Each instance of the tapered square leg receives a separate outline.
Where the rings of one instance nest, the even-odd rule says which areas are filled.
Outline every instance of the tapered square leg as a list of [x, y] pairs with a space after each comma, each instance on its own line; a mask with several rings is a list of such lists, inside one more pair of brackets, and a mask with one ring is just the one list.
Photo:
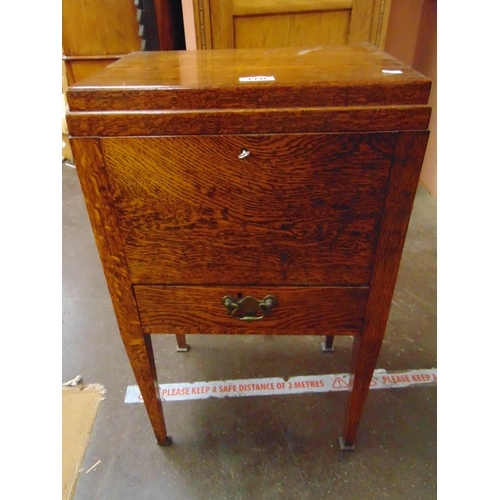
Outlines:
[[428, 137], [428, 131], [410, 132], [399, 132], [395, 146], [383, 217], [380, 223], [380, 236], [377, 247], [369, 294], [362, 328], [359, 336], [354, 338], [349, 387], [349, 398], [345, 422], [343, 440], [344, 448], [353, 447], [357, 431], [384, 336], [405, 239]]
[[370, 385], [380, 349], [382, 339], [372, 340], [365, 337], [355, 337], [353, 346], [350, 381], [349, 382], [349, 397], [345, 421], [343, 437], [341, 441], [341, 449], [346, 450], [354, 450], [354, 443], [357, 431], [363, 412], [364, 407], [369, 391]]
[[334, 337], [333, 335], [331, 336], [325, 336], [325, 341], [321, 344], [322, 348], [322, 351], [326, 353], [329, 352], [334, 352], [333, 341], [334, 341]]
[[177, 352], [188, 352], [190, 348], [186, 341], [186, 336], [183, 334], [176, 334], [177, 348]]
[[143, 334], [132, 283], [129, 274], [113, 204], [113, 200], [106, 175], [105, 163], [100, 142], [98, 138], [71, 138], [71, 145], [80, 182], [87, 206], [98, 249], [123, 343], [144, 402], [145, 407], [159, 445], [167, 445], [172, 442], [167, 433], [162, 407], [150, 334]]
[[152, 345], [150, 335], [144, 335], [143, 339], [129, 342], [125, 345], [134, 374], [148, 415], [158, 444], [164, 446], [169, 446], [172, 442], [172, 438], [167, 433], [159, 389]]
[[346, 445], [346, 444], [343, 437], [339, 437], [339, 444], [341, 451], [355, 451], [355, 446], [354, 444], [350, 445]]

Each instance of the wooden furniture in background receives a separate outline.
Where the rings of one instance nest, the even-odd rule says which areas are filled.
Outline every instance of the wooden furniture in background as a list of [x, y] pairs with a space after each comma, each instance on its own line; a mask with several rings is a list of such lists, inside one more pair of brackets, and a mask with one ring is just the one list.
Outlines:
[[[63, 85], [63, 99], [66, 99], [66, 82], [72, 84], [102, 70], [107, 66], [130, 52], [142, 50], [178, 50], [185, 49], [185, 44], [181, 0], [63, 0], [62, 5]], [[72, 161], [72, 152], [69, 144], [65, 117], [63, 113], [62, 125], [63, 131], [63, 158]]]
[[352, 449], [384, 335], [403, 246], [427, 141], [429, 80], [371, 45], [363, 45], [302, 49], [260, 49], [138, 53], [126, 56], [107, 70], [68, 89], [68, 121], [74, 157], [122, 338], [159, 445], [169, 444], [158, 386], [151, 340], [151, 334], [176, 334], [180, 350], [187, 350], [185, 334], [269, 334], [326, 335], [325, 351], [335, 335], [354, 335], [349, 398], [341, 449]]
[[391, 0], [193, 0], [197, 43], [198, 49], [250, 48], [293, 47], [350, 44], [368, 42], [383, 48], [384, 45]]
[[72, 153], [69, 141], [69, 136], [66, 119], [66, 113], [68, 108], [66, 94], [68, 83], [66, 73], [66, 68], [63, 60], [62, 67], [62, 159], [68, 161], [72, 164], [73, 158]]
[[62, 0], [62, 35], [63, 57], [66, 67], [66, 72], [69, 84], [74, 83], [102, 69], [122, 56], [131, 52], [141, 50], [141, 40], [139, 36], [139, 26], [137, 20], [137, 10], [132, 0], [72, 0]]
[[128, 53], [141, 50], [151, 51], [162, 50], [185, 50], [184, 32], [181, 0], [97, 0], [62, 0], [63, 58], [69, 83], [71, 84], [99, 71]]

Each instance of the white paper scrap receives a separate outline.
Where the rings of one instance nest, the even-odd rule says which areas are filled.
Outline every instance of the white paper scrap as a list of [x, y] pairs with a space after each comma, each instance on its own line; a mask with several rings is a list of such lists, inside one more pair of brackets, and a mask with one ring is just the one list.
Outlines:
[[271, 81], [275, 81], [275, 77], [273, 76], [249, 76], [247, 77], [240, 77], [239, 80], [241, 82], [252, 82]]

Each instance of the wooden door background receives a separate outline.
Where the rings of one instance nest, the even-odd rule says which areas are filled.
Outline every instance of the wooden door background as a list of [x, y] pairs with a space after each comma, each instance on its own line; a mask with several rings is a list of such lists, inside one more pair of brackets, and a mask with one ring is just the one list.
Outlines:
[[299, 47], [369, 42], [383, 48], [387, 29], [391, 0], [193, 0], [197, 45], [197, 49], [204, 49], [295, 47]]

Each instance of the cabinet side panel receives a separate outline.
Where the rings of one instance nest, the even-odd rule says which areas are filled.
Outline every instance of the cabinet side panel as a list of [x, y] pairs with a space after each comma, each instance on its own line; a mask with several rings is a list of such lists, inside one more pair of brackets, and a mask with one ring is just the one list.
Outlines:
[[387, 195], [381, 222], [380, 235], [377, 245], [375, 260], [371, 282], [371, 288], [363, 330], [363, 335], [367, 338], [379, 338], [383, 337], [389, 313], [400, 262], [424, 156], [429, 134], [429, 131], [399, 132], [396, 142], [389, 180]]
[[106, 173], [99, 140], [95, 138], [81, 139], [71, 139], [71, 144], [83, 193], [110, 293], [123, 342], [133, 371], [141, 392], [158, 444], [169, 444], [164, 420], [151, 341], [149, 335], [143, 335], [132, 287], [128, 273], [124, 254], [112, 203], [109, 193]]
[[131, 283], [127, 269], [126, 260], [121, 241], [111, 198], [109, 194], [107, 177], [99, 139], [93, 138], [70, 138], [71, 145], [79, 178], [93, 230], [96, 243], [119, 325], [124, 340], [142, 339], [142, 333]]
[[354, 339], [351, 367], [350, 388], [351, 394], [349, 400], [346, 418], [344, 437], [345, 443], [353, 443], [357, 428], [362, 415], [363, 409], [384, 336], [407, 230], [429, 133], [428, 131], [418, 131], [416, 132], [403, 132], [398, 135], [395, 147], [384, 211], [381, 222], [380, 235], [376, 250], [375, 260], [366, 310], [361, 335]]

